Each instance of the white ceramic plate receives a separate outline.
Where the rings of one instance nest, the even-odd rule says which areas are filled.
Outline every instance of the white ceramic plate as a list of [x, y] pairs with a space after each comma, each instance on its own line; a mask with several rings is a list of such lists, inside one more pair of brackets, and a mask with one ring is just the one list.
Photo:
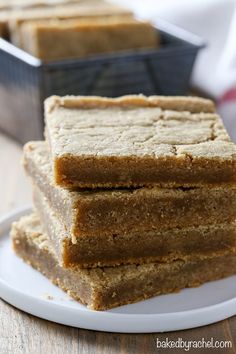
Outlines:
[[[0, 297], [9, 303], [22, 310], [39, 317], [62, 324], [81, 328], [112, 332], [135, 333], [162, 332], [192, 328], [209, 324], [225, 319], [236, 314], [236, 275], [223, 280], [211, 282], [198, 288], [186, 289], [177, 294], [159, 296], [152, 299], [102, 312], [93, 311], [68, 297], [65, 293], [55, 286], [46, 278], [16, 257], [11, 248], [9, 233], [11, 223], [30, 211], [30, 208], [25, 208], [7, 215], [0, 220]], [[53, 298], [48, 299], [48, 295]]]

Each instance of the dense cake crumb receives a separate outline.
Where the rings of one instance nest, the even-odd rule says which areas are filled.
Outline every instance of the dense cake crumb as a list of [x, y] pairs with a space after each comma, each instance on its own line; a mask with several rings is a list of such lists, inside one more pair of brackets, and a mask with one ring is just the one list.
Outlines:
[[[33, 228], [37, 226], [31, 225], [31, 216], [27, 216], [12, 225], [11, 235], [14, 249], [18, 256], [45, 275], [55, 284], [67, 292], [70, 296], [86, 305], [90, 308], [96, 310], [103, 310], [126, 304], [132, 303], [152, 297], [161, 294], [175, 292], [183, 288], [188, 287], [198, 286], [207, 281], [220, 279], [232, 275], [236, 273], [236, 258], [235, 249], [230, 248], [218, 256], [202, 260], [198, 259], [187, 261], [182, 261], [178, 260], [170, 263], [153, 263], [137, 265], [124, 265], [115, 267], [111, 267], [88, 269], [80, 269], [76, 267], [69, 269], [59, 266], [54, 253], [51, 249], [39, 246], [35, 239]], [[40, 225], [36, 228], [38, 233]]]
[[55, 182], [59, 185], [69, 188], [74, 187], [89, 188], [106, 187], [128, 187], [151, 186], [155, 185], [171, 187], [209, 186], [225, 184], [236, 184], [236, 147], [230, 139], [219, 117], [215, 112], [214, 104], [209, 100], [193, 97], [172, 97], [132, 95], [113, 99], [98, 97], [69, 96], [63, 97], [53, 96], [46, 100], [45, 104], [47, 135], [51, 150]]

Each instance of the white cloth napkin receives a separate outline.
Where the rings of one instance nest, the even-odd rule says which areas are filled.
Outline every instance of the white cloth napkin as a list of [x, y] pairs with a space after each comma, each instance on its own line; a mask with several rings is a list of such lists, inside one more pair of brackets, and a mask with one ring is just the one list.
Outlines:
[[146, 19], [158, 24], [158, 18], [162, 18], [189, 31], [198, 35], [207, 42], [207, 47], [201, 51], [195, 64], [191, 80], [193, 86], [205, 92], [217, 100], [219, 109], [221, 112], [226, 125], [232, 137], [236, 142], [236, 0], [135, 0], [111, 0], [132, 9], [139, 18]]

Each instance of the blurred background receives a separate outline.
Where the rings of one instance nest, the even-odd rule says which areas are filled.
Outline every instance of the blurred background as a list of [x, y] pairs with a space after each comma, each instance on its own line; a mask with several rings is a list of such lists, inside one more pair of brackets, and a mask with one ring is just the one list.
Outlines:
[[128, 5], [140, 18], [151, 20], [153, 23], [158, 24], [158, 19], [161, 18], [165, 19], [171, 23], [200, 36], [206, 44], [206, 48], [202, 50], [197, 59], [192, 73], [190, 86], [194, 88], [199, 92], [214, 99], [217, 103], [218, 110], [222, 117], [229, 133], [236, 143], [236, 38], [236, 0], [192, 0], [191, 2], [186, 0], [148, 0], [144, 1], [140, 0], [118, 0], [117, 3]]

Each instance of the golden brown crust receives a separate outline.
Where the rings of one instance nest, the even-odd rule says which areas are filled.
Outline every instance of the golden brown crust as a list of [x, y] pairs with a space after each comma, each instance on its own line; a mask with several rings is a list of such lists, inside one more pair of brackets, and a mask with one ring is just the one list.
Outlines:
[[150, 96], [148, 97], [140, 94], [138, 95], [128, 95], [116, 98], [112, 98], [95, 96], [66, 96], [62, 97], [58, 96], [52, 96], [45, 100], [45, 110], [46, 114], [60, 107], [69, 108], [75, 108], [87, 109], [98, 108], [100, 109], [112, 107], [158, 107], [165, 110], [187, 111], [193, 113], [215, 113], [215, 106], [212, 100], [196, 97], [170, 96]]

